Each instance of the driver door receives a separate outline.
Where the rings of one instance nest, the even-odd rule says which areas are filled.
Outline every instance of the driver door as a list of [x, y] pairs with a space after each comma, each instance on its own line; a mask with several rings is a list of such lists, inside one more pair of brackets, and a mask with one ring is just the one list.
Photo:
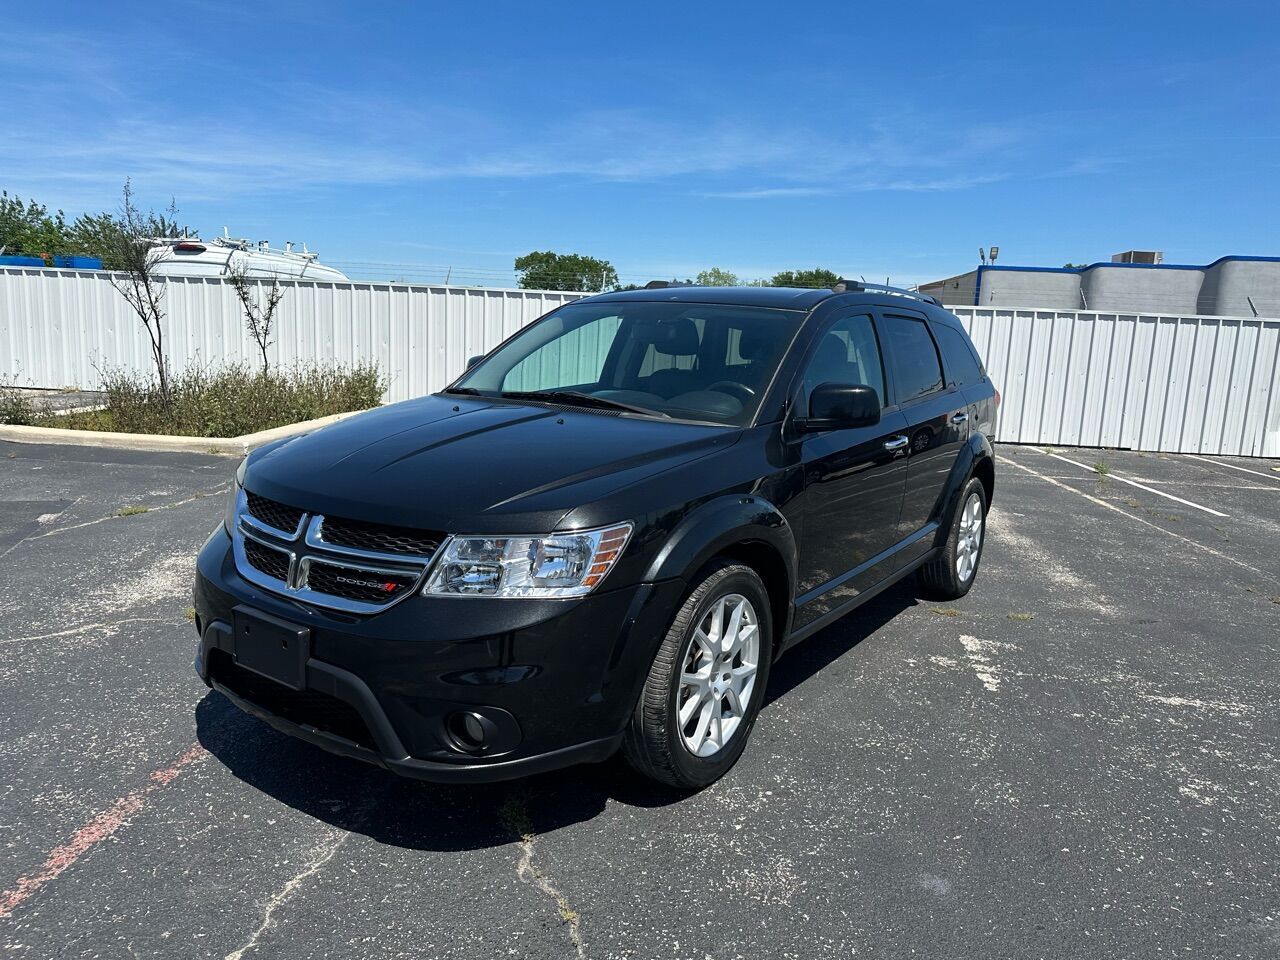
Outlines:
[[799, 439], [804, 474], [803, 523], [799, 555], [796, 606], [797, 628], [821, 617], [888, 575], [894, 566], [891, 550], [897, 541], [906, 476], [908, 436], [906, 417], [894, 407], [884, 408], [888, 397], [882, 356], [874, 322], [868, 313], [852, 313], [835, 318], [817, 339], [806, 362], [796, 400], [797, 416], [807, 416], [809, 395], [816, 385], [827, 382], [865, 384], [874, 388], [881, 400], [882, 420], [874, 426], [809, 433]]

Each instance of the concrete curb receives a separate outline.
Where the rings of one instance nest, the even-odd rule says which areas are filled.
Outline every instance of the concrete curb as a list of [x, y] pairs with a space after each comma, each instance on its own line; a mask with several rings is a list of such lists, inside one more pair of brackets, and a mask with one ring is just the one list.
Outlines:
[[196, 452], [200, 453], [242, 455], [255, 448], [275, 440], [314, 430], [339, 421], [363, 411], [352, 411], [279, 427], [233, 438], [211, 438], [138, 434], [25, 426], [0, 425], [0, 439], [20, 443], [77, 445], [149, 451]]

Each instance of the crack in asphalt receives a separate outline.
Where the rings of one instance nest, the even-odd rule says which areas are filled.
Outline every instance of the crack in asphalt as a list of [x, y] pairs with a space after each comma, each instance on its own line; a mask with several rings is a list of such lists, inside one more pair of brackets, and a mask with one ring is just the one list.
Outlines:
[[567, 925], [569, 939], [579, 958], [586, 958], [585, 945], [581, 937], [580, 916], [563, 893], [557, 888], [549, 876], [534, 861], [536, 836], [526, 803], [520, 797], [509, 797], [499, 812], [503, 824], [516, 838], [520, 856], [517, 866], [517, 877], [532, 884], [556, 905], [562, 922]]
[[283, 887], [268, 900], [264, 908], [261, 923], [241, 946], [226, 955], [225, 960], [241, 960], [247, 952], [257, 949], [262, 936], [276, 925], [275, 912], [299, 887], [331, 861], [335, 855], [352, 834], [346, 831], [334, 830], [325, 840], [316, 846], [312, 857], [301, 871], [288, 880]]
[[[264, 903], [261, 921], [245, 942], [225, 956], [224, 960], [241, 960], [248, 953], [257, 951], [265, 934], [277, 927], [276, 913], [293, 895], [297, 890], [326, 866], [354, 834], [353, 830], [331, 827], [326, 837], [313, 847], [311, 856], [301, 870], [293, 876], [274, 894]], [[354, 821], [367, 822], [374, 802], [373, 797], [367, 796], [354, 807]]]
[[[7, 557], [24, 544], [97, 525], [112, 520], [125, 520], [131, 518], [115, 512], [96, 519], [54, 529], [32, 536], [22, 538], [0, 553], [0, 558]], [[224, 494], [230, 489], [230, 484], [225, 484], [213, 490], [199, 492], [189, 497], [169, 503], [147, 508], [146, 513], [151, 513], [173, 509], [188, 504]]]
[[98, 629], [103, 629], [108, 637], [115, 636], [124, 625], [135, 623], [160, 623], [175, 626], [182, 626], [179, 622], [172, 618], [152, 617], [135, 617], [108, 622], [91, 623], [51, 633], [21, 637], [0, 639], [0, 645], [19, 643], [59, 638], [80, 635]]

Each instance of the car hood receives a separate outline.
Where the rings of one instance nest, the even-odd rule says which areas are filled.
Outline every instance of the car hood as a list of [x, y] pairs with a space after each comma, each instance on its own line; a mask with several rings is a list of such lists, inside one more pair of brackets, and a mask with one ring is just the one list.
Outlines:
[[[313, 512], [456, 533], [536, 532], [554, 529], [567, 512], [734, 444], [741, 430], [469, 397], [430, 396], [358, 414], [315, 432], [255, 451], [246, 467], [245, 486], [256, 493]], [[600, 517], [602, 523], [628, 518]]]

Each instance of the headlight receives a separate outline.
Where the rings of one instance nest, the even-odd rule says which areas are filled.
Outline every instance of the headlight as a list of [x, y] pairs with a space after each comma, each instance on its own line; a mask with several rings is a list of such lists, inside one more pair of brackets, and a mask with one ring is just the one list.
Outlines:
[[229, 535], [234, 532], [236, 525], [236, 516], [239, 494], [243, 484], [247, 459], [243, 459], [236, 472], [234, 482], [231, 487], [224, 514], [224, 525]]
[[521, 536], [499, 537], [456, 536], [448, 542], [424, 590], [426, 594], [509, 598], [570, 598], [588, 594], [603, 581], [621, 554], [633, 529], [630, 522], [605, 528], [539, 537]]

